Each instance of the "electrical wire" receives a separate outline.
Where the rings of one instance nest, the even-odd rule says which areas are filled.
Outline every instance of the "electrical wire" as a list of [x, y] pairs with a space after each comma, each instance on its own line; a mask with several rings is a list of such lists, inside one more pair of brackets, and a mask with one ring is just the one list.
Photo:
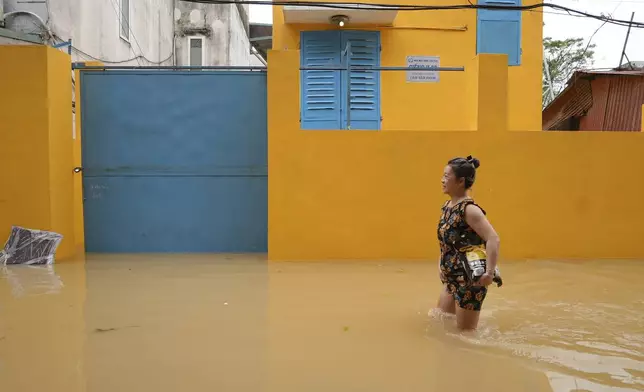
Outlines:
[[167, 57], [163, 60], [157, 62], [155, 61], [151, 61], [142, 55], [138, 55], [134, 57], [128, 59], [116, 61], [108, 60], [97, 57], [89, 54], [74, 46], [72, 46], [72, 50], [80, 54], [93, 60], [99, 61], [103, 63], [110, 64], [121, 64], [141, 59], [145, 59], [148, 63], [156, 65], [161, 64], [171, 59], [173, 55], [173, 52]]
[[584, 57], [591, 46], [592, 41], [595, 36], [607, 23], [605, 20], [593, 33], [588, 40], [586, 47], [580, 55], [580, 57]]
[[[615, 19], [610, 15], [597, 15], [552, 3], [540, 3], [523, 6], [514, 6], [484, 5], [474, 4], [468, 0], [468, 4], [425, 6], [398, 4], [389, 4], [354, 2], [337, 2], [332, 3], [319, 1], [261, 0], [182, 0], [186, 2], [206, 4], [236, 4], [282, 6], [307, 7], [313, 6], [324, 8], [355, 10], [355, 9], [380, 11], [385, 10], [408, 11], [432, 11], [477, 9], [537, 12], [595, 19], [604, 22], [595, 32], [593, 36], [606, 24], [613, 24], [627, 27], [644, 28], [644, 22], [631, 21]], [[173, 52], [164, 60], [157, 62], [149, 60], [145, 55], [141, 54], [126, 60], [116, 61], [110, 61], [93, 56], [77, 48], [71, 47], [76, 51], [90, 58], [110, 64], [119, 64], [136, 60], [143, 59], [152, 64], [160, 64], [172, 58]], [[129, 24], [127, 25], [141, 53], [142, 49]], [[544, 11], [543, 8], [548, 8], [565, 12], [566, 13]], [[114, 8], [120, 21], [121, 16], [119, 8]], [[112, 4], [114, 6], [113, 0], [109, 0]], [[590, 45], [589, 41], [586, 51]]]
[[[607, 23], [605, 20], [593, 33], [588, 40], [587, 44], [582, 52], [578, 57], [579, 57], [583, 58], [587, 52], [590, 48], [592, 43], [592, 41], [595, 36]], [[573, 46], [570, 46], [567, 51], [562, 54], [561, 57], [566, 57], [567, 54], [572, 50]], [[562, 65], [566, 65], [565, 63]], [[569, 60], [572, 61], [572, 59]]]
[[[135, 42], [139, 48], [140, 55], [135, 57], [136, 61], [140, 66], [139, 56], [143, 56], [143, 51], [134, 33], [131, 28], [129, 11], [128, 9], [127, 25], [128, 31], [133, 37]], [[119, 7], [119, 4], [114, 2], [116, 0], [108, 0], [111, 4], [114, 11], [116, 15], [120, 30], [122, 26], [123, 15], [122, 11]], [[132, 49], [131, 45], [132, 53], [136, 54], [133, 47]], [[129, 0], [128, 2], [128, 8], [129, 6]]]
[[[174, 49], [172, 50], [170, 55], [163, 60], [157, 61], [153, 61], [149, 59], [143, 54], [143, 50], [131, 27], [131, 25], [128, 14], [128, 29], [134, 40], [139, 49], [140, 54], [130, 59], [116, 62], [97, 59], [92, 56], [89, 56], [99, 61], [112, 64], [119, 64], [127, 62], [136, 60], [139, 65], [141, 65], [139, 60], [142, 59], [146, 61], [151, 64], [158, 65], [170, 60], [174, 54]], [[121, 10], [116, 3], [116, 0], [109, 0], [112, 4], [113, 8], [116, 13], [119, 24], [123, 15]], [[133, 49], [133, 53], [135, 53]], [[174, 30], [173, 35], [174, 37]]]
[[[591, 47], [593, 38], [597, 35], [596, 34], [608, 23], [605, 19], [602, 24], [600, 24], [590, 37], [584, 49], [581, 54], [574, 58], [585, 58], [586, 54]], [[620, 0], [614, 8], [611, 13], [607, 14], [608, 17], [612, 18], [612, 13], [613, 15], [625, 0]], [[569, 58], [567, 62], [566, 61], [560, 65], [560, 68], [565, 68], [571, 65], [573, 58]], [[565, 53], [560, 56], [561, 57], [566, 58], [574, 46], [571, 45]], [[573, 72], [577, 70], [576, 68], [571, 71]], [[569, 79], [568, 75], [565, 79]], [[591, 62], [592, 65], [592, 59]]]
[[[169, 60], [173, 57], [173, 53], [172, 53], [164, 59], [159, 61], [151, 61], [144, 56], [140, 55], [127, 59], [114, 61], [101, 58], [90, 54], [72, 45], [71, 47], [73, 51], [89, 59], [101, 62], [107, 64], [121, 64], [137, 60], [138, 59], [145, 59], [148, 63], [156, 65], [162, 64]], [[54, 33], [52, 37], [54, 43], [65, 43], [69, 41], [63, 39]]]
[[522, 6], [507, 6], [495, 5], [467, 4], [424, 6], [415, 5], [395, 4], [366, 3], [362, 2], [341, 2], [333, 3], [317, 1], [306, 1], [272, 0], [267, 1], [259, 0], [182, 0], [186, 2], [206, 4], [236, 4], [259, 5], [303, 7], [308, 7], [313, 6], [323, 8], [354, 10], [369, 10], [380, 11], [385, 10], [408, 11], [436, 11], [478, 9], [492, 10], [523, 11], [527, 11], [547, 8], [564, 12], [572, 16], [579, 16], [604, 21], [607, 23], [623, 26], [631, 26], [635, 28], [644, 28], [644, 22], [633, 21], [617, 19], [604, 15], [597, 15], [560, 5], [551, 3], [540, 3]]

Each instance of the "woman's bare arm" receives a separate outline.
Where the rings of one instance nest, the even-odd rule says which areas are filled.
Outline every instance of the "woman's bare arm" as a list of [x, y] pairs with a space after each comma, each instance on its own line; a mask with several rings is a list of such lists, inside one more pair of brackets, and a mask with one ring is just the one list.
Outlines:
[[469, 204], [465, 210], [465, 217], [466, 223], [486, 242], [487, 262], [486, 260], [487, 268], [486, 273], [494, 277], [495, 267], [496, 269], [500, 244], [500, 240], [498, 235], [483, 212], [478, 206]]

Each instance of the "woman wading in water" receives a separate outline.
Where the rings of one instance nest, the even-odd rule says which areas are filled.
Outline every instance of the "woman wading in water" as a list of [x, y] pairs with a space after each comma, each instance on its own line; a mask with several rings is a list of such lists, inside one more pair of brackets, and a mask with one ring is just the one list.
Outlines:
[[443, 286], [438, 302], [438, 308], [444, 312], [456, 315], [457, 327], [462, 330], [474, 330], [477, 326], [482, 305], [487, 293], [487, 287], [494, 282], [499, 286], [503, 283], [496, 267], [500, 242], [499, 237], [487, 219], [484, 211], [466, 194], [475, 182], [476, 169], [480, 166], [479, 160], [470, 156], [466, 158], [457, 158], [450, 160], [444, 170], [442, 181], [442, 191], [451, 198], [442, 208], [442, 213], [438, 227], [438, 236], [441, 253], [439, 264], [439, 272]]

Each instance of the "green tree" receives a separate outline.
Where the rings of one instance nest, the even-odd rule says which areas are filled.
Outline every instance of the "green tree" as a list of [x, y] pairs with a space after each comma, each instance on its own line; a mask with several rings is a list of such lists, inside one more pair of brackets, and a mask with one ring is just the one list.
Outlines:
[[[547, 106], [552, 100], [552, 96], [557, 96], [566, 86], [567, 82], [576, 70], [591, 68], [593, 61], [595, 44], [585, 44], [586, 38], [570, 38], [563, 40], [555, 40], [549, 37], [543, 39], [544, 50], [544, 56], [547, 66], [547, 70], [544, 63], [543, 74], [543, 80], [542, 97], [543, 107]], [[552, 95], [549, 89], [552, 88]], [[549, 71], [549, 80], [548, 73], [545, 71]]]

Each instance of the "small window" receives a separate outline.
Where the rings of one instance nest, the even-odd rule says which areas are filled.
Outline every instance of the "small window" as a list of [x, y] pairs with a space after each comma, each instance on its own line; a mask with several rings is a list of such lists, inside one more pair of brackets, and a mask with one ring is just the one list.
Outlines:
[[[477, 53], [502, 54], [508, 54], [508, 65], [513, 66], [521, 65], [521, 48], [522, 10], [504, 9], [495, 10], [482, 8], [477, 10]], [[517, 7], [522, 5], [522, 0], [479, 0], [478, 4], [482, 5], [502, 7]]]
[[129, 41], [130, 35], [129, 36], [130, 28], [130, 23], [129, 25], [130, 17], [129, 0], [120, 0], [120, 37], [128, 41]]
[[203, 37], [199, 37], [195, 38], [189, 38], [189, 65], [198, 67], [203, 65]]

